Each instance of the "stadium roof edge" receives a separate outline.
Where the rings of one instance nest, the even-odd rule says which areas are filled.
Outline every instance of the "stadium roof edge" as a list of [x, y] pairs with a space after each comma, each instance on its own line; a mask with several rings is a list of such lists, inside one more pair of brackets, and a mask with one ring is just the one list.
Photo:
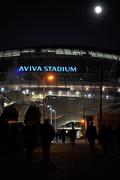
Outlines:
[[76, 49], [87, 50], [85, 51], [89, 50], [94, 51], [98, 51], [104, 53], [108, 53], [113, 54], [113, 53], [117, 55], [120, 55], [120, 50], [113, 49], [109, 49], [98, 47], [84, 46], [68, 45], [42, 45], [44, 46], [40, 45], [42, 46], [29, 46], [17, 47], [5, 48], [1, 48], [0, 51], [15, 50], [31, 49], [39, 49], [37, 50], [41, 49], [45, 49], [43, 48], [48, 49], [53, 49], [51, 48], [58, 49]]

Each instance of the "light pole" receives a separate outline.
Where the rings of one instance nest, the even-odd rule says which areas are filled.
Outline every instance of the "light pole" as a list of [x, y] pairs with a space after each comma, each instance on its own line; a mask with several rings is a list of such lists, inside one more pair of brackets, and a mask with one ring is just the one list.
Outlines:
[[43, 92], [43, 100], [42, 113], [42, 124], [44, 122], [45, 116], [45, 77], [44, 75], [42, 80]]
[[55, 133], [57, 129], [56, 126], [56, 110], [53, 109], [52, 112], [54, 112], [54, 123]]
[[44, 123], [45, 115], [45, 75], [43, 75], [42, 80], [41, 82], [40, 76], [36, 73], [35, 72], [31, 74], [34, 76], [39, 82], [40, 80], [43, 90], [42, 88], [43, 96], [43, 102], [41, 110], [41, 122]]
[[47, 105], [48, 109], [49, 107], [50, 113], [50, 122], [52, 126], [52, 106], [51, 105]]
[[100, 72], [100, 88], [99, 86], [100, 92], [100, 96], [99, 109], [99, 128], [101, 128], [102, 120], [102, 100], [103, 90], [102, 92], [103, 84], [103, 66], [101, 61]]
[[[54, 81], [55, 76], [52, 74], [46, 74], [48, 75], [43, 74], [42, 83], [40, 84], [42, 84], [43, 98], [43, 104], [41, 110], [42, 111], [41, 116], [41, 122], [44, 123], [45, 115], [45, 89], [46, 81], [52, 82], [53, 81]], [[36, 73], [32, 73], [35, 78], [37, 78], [38, 81], [40, 81], [40, 78], [38, 74]], [[51, 124], [52, 122], [52, 114], [51, 116]]]
[[[52, 74], [50, 74], [46, 76], [46, 78], [49, 82], [53, 82], [55, 78], [56, 77]], [[49, 109], [50, 111], [50, 120], [52, 126], [52, 106], [50, 105], [46, 106], [51, 109]]]

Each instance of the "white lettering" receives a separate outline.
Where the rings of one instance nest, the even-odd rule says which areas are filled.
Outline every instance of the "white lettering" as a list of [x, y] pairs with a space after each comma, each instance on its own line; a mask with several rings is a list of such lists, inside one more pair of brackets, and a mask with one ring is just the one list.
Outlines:
[[33, 71], [36, 71], [37, 70], [37, 66], [32, 66]]
[[77, 67], [70, 67], [72, 73], [73, 72], [77, 72]]
[[48, 71], [48, 66], [44, 66], [44, 70], [43, 68], [44, 71]]
[[39, 72], [37, 71], [44, 72], [49, 72], [47, 71], [56, 72], [77, 72], [77, 67], [71, 67], [73, 66], [68, 67], [64, 66], [20, 66], [18, 70], [18, 71], [33, 72], [31, 71], [36, 72], [36, 71]]
[[22, 66], [24, 67], [24, 71], [28, 71], [29, 70], [29, 66]]
[[63, 67], [57, 66], [57, 71], [59, 72], [63, 71], [62, 68]]
[[18, 71], [24, 71], [23, 65], [22, 67], [21, 65]]
[[56, 72], [57, 71], [55, 66], [54, 66], [51, 68], [53, 69], [51, 70]]
[[48, 66], [48, 68], [49, 70], [47, 71], [52, 71], [52, 66]]
[[37, 71], [42, 71], [42, 70], [41, 66], [38, 66], [37, 69]]

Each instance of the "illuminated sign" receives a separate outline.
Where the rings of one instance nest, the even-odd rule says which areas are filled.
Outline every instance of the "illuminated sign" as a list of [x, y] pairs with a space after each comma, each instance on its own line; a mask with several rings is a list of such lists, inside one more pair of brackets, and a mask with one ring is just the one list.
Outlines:
[[72, 66], [66, 67], [68, 66], [20, 66], [19, 68], [18, 66], [18, 71], [21, 72], [77, 72], [77, 68], [75, 65], [74, 67]]

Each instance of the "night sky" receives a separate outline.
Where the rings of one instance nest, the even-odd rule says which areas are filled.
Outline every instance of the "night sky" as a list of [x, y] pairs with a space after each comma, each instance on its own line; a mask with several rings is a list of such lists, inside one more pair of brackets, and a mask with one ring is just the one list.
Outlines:
[[[90, 47], [102, 49], [115, 50], [120, 50], [120, 9], [119, 11], [120, 5], [119, 0], [82, 0], [78, 2], [74, 0], [74, 1], [55, 1], [57, 2], [49, 1], [50, 2], [44, 1], [35, 2], [35, 1], [23, 3], [15, 2], [5, 2], [1, 4], [0, 9], [0, 49], [18, 48], [29, 47], [56, 46], [60, 47], [64, 46], [69, 47]], [[93, 12], [93, 8], [95, 4], [99, 4], [103, 6], [103, 13], [98, 16]]]

